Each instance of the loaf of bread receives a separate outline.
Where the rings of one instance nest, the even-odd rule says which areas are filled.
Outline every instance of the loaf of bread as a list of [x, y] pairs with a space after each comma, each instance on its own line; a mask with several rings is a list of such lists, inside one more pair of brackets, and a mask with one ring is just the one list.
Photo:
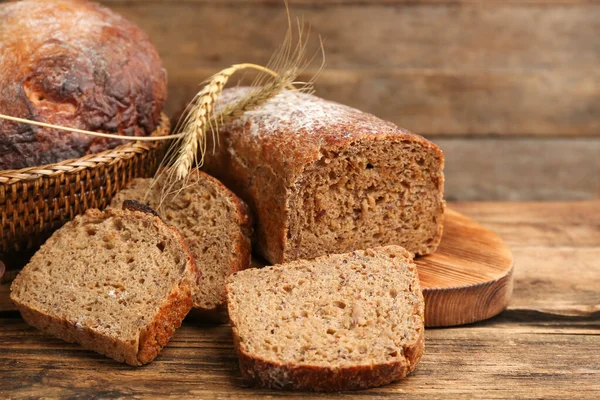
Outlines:
[[164, 220], [177, 228], [188, 244], [196, 264], [202, 275], [198, 290], [194, 295], [194, 308], [202, 312], [195, 312], [194, 315], [216, 321], [227, 321], [225, 290], [225, 279], [232, 273], [249, 267], [251, 256], [251, 246], [252, 220], [248, 207], [234, 194], [215, 178], [196, 170], [191, 172], [188, 180], [184, 185], [180, 182], [169, 188], [170, 194], [161, 200], [165, 180], [137, 179], [131, 183], [129, 187], [119, 192], [112, 201], [112, 206], [118, 206], [128, 199], [140, 201], [157, 210]]
[[[186, 244], [175, 228], [170, 228], [159, 218], [147, 212], [111, 209], [104, 212], [92, 209], [66, 224], [52, 235], [15, 279], [11, 287], [11, 297], [26, 322], [47, 333], [134, 366], [142, 365], [153, 360], [170, 339], [192, 307], [192, 295], [197, 289], [198, 273]], [[134, 209], [144, 210], [143, 206]]]
[[396, 245], [339, 255], [324, 256], [311, 261], [300, 260], [261, 269], [249, 269], [232, 275], [227, 286], [229, 313], [242, 374], [247, 378], [265, 387], [287, 389], [330, 391], [361, 389], [383, 385], [402, 378], [413, 371], [424, 351], [424, 304], [415, 265], [412, 261], [412, 255]]
[[[145, 34], [129, 21], [106, 8], [86, 1], [52, 0], [25, 0], [0, 4], [0, 112], [7, 115], [75, 128], [134, 136], [148, 135], [156, 129], [166, 97], [166, 75], [157, 52]], [[122, 143], [123, 141], [89, 136], [0, 120], [0, 170], [21, 168], [52, 163], [104, 150]]]
[[[397, 244], [416, 254], [425, 255], [435, 251], [441, 239], [444, 209], [443, 192], [444, 187], [443, 154], [437, 146], [423, 138], [366, 113], [307, 94], [293, 91], [284, 91], [261, 107], [220, 128], [216, 154], [209, 150], [206, 155], [206, 169], [230, 187], [253, 208], [257, 222], [255, 228], [258, 251], [271, 263], [275, 263], [390, 244]], [[233, 88], [223, 92], [220, 106], [236, 101], [248, 92], [249, 88]]]

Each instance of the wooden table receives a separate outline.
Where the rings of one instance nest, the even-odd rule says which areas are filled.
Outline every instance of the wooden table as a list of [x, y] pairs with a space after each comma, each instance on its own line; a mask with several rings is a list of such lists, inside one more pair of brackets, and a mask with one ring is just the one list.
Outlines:
[[[508, 309], [493, 320], [459, 328], [426, 330], [426, 353], [414, 374], [403, 381], [386, 387], [343, 395], [369, 398], [401, 395], [405, 398], [463, 397], [468, 398], [600, 398], [600, 201], [569, 203], [455, 203], [452, 207], [496, 231], [511, 247], [516, 259], [514, 297]], [[129, 367], [62, 341], [46, 337], [22, 322], [17, 313], [0, 313], [0, 398], [35, 396], [63, 397], [170, 396], [204, 398], [244, 398], [264, 396], [294, 397], [302, 394], [248, 388], [240, 378], [228, 326], [206, 327], [185, 323], [155, 362], [142, 368]]]

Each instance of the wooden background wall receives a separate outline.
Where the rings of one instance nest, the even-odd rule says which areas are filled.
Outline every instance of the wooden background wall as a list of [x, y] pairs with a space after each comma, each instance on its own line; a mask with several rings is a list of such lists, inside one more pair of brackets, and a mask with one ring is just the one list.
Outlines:
[[[600, 198], [600, 2], [579, 0], [289, 0], [293, 14], [311, 22], [314, 40], [319, 33], [324, 38], [328, 65], [317, 82], [317, 94], [368, 111], [424, 135], [439, 144], [447, 156], [447, 198], [453, 200], [552, 200]], [[280, 42], [286, 27], [286, 17], [281, 0], [152, 0], [104, 0], [105, 4], [139, 24], [157, 45], [169, 74], [169, 112], [175, 111], [193, 96], [201, 81], [213, 73], [233, 63], [250, 62], [265, 63]]]

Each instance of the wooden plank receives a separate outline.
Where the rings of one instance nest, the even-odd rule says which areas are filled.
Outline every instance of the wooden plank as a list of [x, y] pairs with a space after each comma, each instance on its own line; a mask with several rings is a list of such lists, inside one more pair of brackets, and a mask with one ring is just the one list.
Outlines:
[[536, 202], [524, 203], [468, 202], [450, 203], [449, 207], [460, 212], [489, 227], [496, 233], [513, 249], [521, 247], [549, 247], [592, 248], [598, 247], [600, 240], [600, 201], [579, 201], [577, 202], [558, 202], [541, 204]]
[[449, 139], [432, 138], [444, 152], [446, 157], [446, 199], [453, 201], [494, 200], [510, 201], [529, 200], [544, 200], [548, 201], [596, 199], [600, 197], [600, 139], [519, 139], [471, 138]]
[[16, 308], [10, 299], [10, 283], [6, 282], [7, 283], [0, 282], [0, 313], [8, 311], [16, 311]]
[[[316, 83], [316, 95], [358, 108], [426, 136], [452, 135], [539, 136], [600, 136], [600, 69], [574, 70], [487, 71], [420, 69], [343, 70], [328, 68], [320, 74]], [[218, 70], [200, 69], [180, 76], [175, 68], [171, 68], [167, 113], [171, 115], [184, 108], [200, 88], [200, 83]], [[313, 73], [305, 73], [300, 78], [307, 80], [313, 77]]]
[[589, 316], [600, 315], [600, 226], [600, 201], [588, 202], [556, 203], [452, 203], [451, 207], [461, 211], [498, 233], [511, 248], [516, 261], [514, 276], [515, 281], [513, 298], [509, 306], [509, 310], [532, 310], [559, 315], [572, 315]]
[[[316, 51], [317, 34], [324, 36], [327, 55], [327, 68], [318, 83], [318, 93], [324, 97], [353, 105], [425, 135], [511, 135], [600, 136], [600, 48], [596, 39], [600, 26], [600, 3], [574, 1], [575, 7], [555, 6], [553, 2], [540, 1], [537, 5], [501, 4], [489, 7], [450, 1], [444, 4], [400, 1], [387, 3], [347, 2], [318, 5], [314, 2], [292, 10], [313, 25], [313, 47]], [[239, 62], [265, 63], [280, 42], [286, 27], [285, 12], [281, 4], [258, 1], [217, 3], [200, 1], [153, 2], [131, 1], [109, 1], [108, 5], [140, 25], [157, 45], [170, 76], [170, 94], [167, 110], [171, 115], [189, 101], [204, 79], [224, 67]]]
[[[593, 398], [600, 389], [600, 331], [596, 322], [581, 320], [571, 326], [564, 323], [504, 322], [500, 319], [483, 325], [457, 329], [426, 330], [426, 353], [414, 374], [403, 381], [387, 386], [345, 395], [360, 398], [387, 397], [401, 394], [406, 398], [431, 398], [439, 396], [474, 398]], [[53, 397], [186, 396], [200, 398], [250, 398], [267, 396], [287, 398], [303, 397], [307, 394], [248, 388], [240, 376], [229, 326], [201, 327], [186, 323], [154, 362], [142, 368], [133, 368], [53, 338], [45, 337], [16, 318], [2, 318], [0, 322], [0, 397]]]
[[[319, 83], [321, 95], [356, 106], [426, 134], [599, 135], [600, 81], [600, 49], [595, 39], [600, 27], [600, 5], [584, 4], [577, 7], [518, 6], [476, 7], [457, 5], [373, 5], [365, 4], [303, 8], [299, 11], [325, 39], [328, 66]], [[202, 80], [223, 67], [245, 61], [264, 63], [280, 43], [286, 20], [283, 8], [251, 4], [230, 8], [203, 4], [182, 2], [168, 5], [163, 4], [113, 3], [114, 8], [139, 24], [157, 44], [171, 78], [169, 112], [186, 102]]]
[[515, 257], [514, 288], [513, 298], [509, 305], [509, 309], [525, 309], [560, 315], [600, 316], [600, 261], [600, 248], [575, 248], [566, 247], [560, 248], [538, 247], [517, 247], [512, 251]]

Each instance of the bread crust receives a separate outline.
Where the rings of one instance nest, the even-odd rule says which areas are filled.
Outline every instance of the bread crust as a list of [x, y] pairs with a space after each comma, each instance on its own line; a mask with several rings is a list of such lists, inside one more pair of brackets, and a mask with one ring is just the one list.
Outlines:
[[[193, 303], [192, 299], [193, 297], [192, 284], [185, 280], [172, 291], [154, 319], [140, 335], [138, 349], [136, 357], [137, 365], [141, 365], [151, 362], [159, 353], [162, 349], [170, 340], [176, 329], [180, 327], [184, 319], [192, 308]], [[188, 263], [194, 263], [190, 256]]]
[[[216, 178], [198, 170], [198, 174], [202, 174], [215, 183], [234, 205], [236, 209], [236, 218], [239, 225], [240, 229], [233, 241], [234, 244], [233, 249], [237, 257], [232, 257], [229, 267], [228, 275], [241, 271], [249, 267], [252, 256], [252, 244], [251, 240], [253, 231], [254, 221], [253, 215], [246, 203], [244, 202], [221, 182]], [[213, 309], [207, 309], [195, 304], [190, 316], [210, 320], [217, 323], [226, 323], [229, 321], [227, 307], [225, 287], [222, 294], [223, 302]]]
[[[143, 136], [151, 134], [159, 123], [167, 92], [166, 74], [158, 54], [146, 34], [129, 21], [106, 8], [91, 2], [59, 0], [27, 0], [0, 4], [0, 112], [16, 117], [82, 129], [132, 136]], [[124, 142], [121, 141], [65, 132], [7, 121], [0, 120], [0, 170], [21, 168], [52, 163], [108, 149]]]
[[[181, 281], [174, 287], [153, 319], [133, 342], [122, 340], [105, 335], [99, 334], [86, 326], [82, 326], [62, 318], [58, 318], [47, 314], [40, 310], [23, 303], [14, 294], [14, 286], [20, 284], [20, 275], [16, 278], [11, 287], [11, 299], [27, 323], [46, 333], [57, 337], [68, 342], [77, 343], [86, 348], [133, 366], [139, 366], [151, 362], [168, 342], [177, 328], [181, 326], [182, 322], [192, 307], [192, 296], [196, 289], [199, 272], [190, 253], [188, 246], [176, 229], [167, 225], [158, 216], [152, 216], [153, 223], [158, 225], [161, 230], [167, 230], [173, 234], [184, 250], [186, 258], [184, 267], [188, 278]], [[98, 220], [109, 218], [114, 213], [110, 209], [104, 212], [96, 209], [89, 209], [85, 215]], [[68, 228], [73, 222], [68, 222], [62, 229]], [[52, 245], [51, 239], [43, 246]], [[128, 211], [134, 213], [140, 213], [140, 211]], [[148, 212], [141, 212], [147, 216]]]
[[234, 327], [234, 339], [236, 351], [238, 355], [240, 368], [243, 377], [263, 387], [288, 390], [321, 391], [325, 392], [355, 390], [377, 387], [388, 384], [403, 378], [412, 373], [420, 360], [424, 351], [424, 332], [421, 331], [417, 342], [410, 346], [404, 348], [405, 360], [383, 364], [342, 368], [336, 369], [319, 366], [312, 366], [281, 364], [258, 358], [253, 357], [245, 352], [240, 346], [238, 338]]
[[[444, 182], [444, 155], [438, 146], [422, 137], [396, 125], [355, 109], [314, 97], [314, 102], [343, 111], [344, 118], [329, 124], [297, 129], [295, 125], [271, 125], [262, 127], [259, 118], [251, 115], [220, 127], [219, 138], [220, 143], [215, 153], [209, 152], [205, 155], [205, 169], [225, 183], [251, 207], [257, 220], [255, 227], [255, 248], [261, 255], [274, 264], [293, 260], [288, 253], [289, 247], [289, 217], [294, 186], [305, 169], [319, 161], [325, 152], [338, 153], [354, 144], [381, 141], [398, 143], [408, 141], [419, 144], [422, 148], [438, 161], [440, 167], [435, 180], [438, 193], [440, 221], [443, 219], [445, 204], [443, 200]], [[416, 253], [424, 255], [435, 251], [441, 240], [443, 225], [439, 222], [435, 236]], [[235, 88], [225, 90], [220, 101], [224, 104], [239, 99], [249, 88]]]
[[160, 215], [153, 209], [151, 207], [136, 200], [132, 200], [128, 199], [129, 200], [124, 200], [122, 204], [122, 209], [127, 210], [141, 212], [149, 214], [160, 218]]
[[159, 220], [165, 227], [175, 233], [180, 244], [183, 248], [185, 252], [186, 260], [185, 268], [189, 276], [196, 277], [193, 281], [187, 280], [183, 280], [174, 288], [153, 320], [140, 334], [139, 341], [138, 350], [136, 358], [139, 366], [153, 361], [163, 348], [170, 340], [176, 329], [180, 327], [183, 321], [189, 313], [193, 306], [193, 297], [198, 288], [201, 277], [201, 273], [197, 266], [186, 241], [176, 228], [168, 225], [149, 207], [145, 206], [138, 202], [135, 202], [152, 212], [140, 211], [154, 215], [155, 220]]

